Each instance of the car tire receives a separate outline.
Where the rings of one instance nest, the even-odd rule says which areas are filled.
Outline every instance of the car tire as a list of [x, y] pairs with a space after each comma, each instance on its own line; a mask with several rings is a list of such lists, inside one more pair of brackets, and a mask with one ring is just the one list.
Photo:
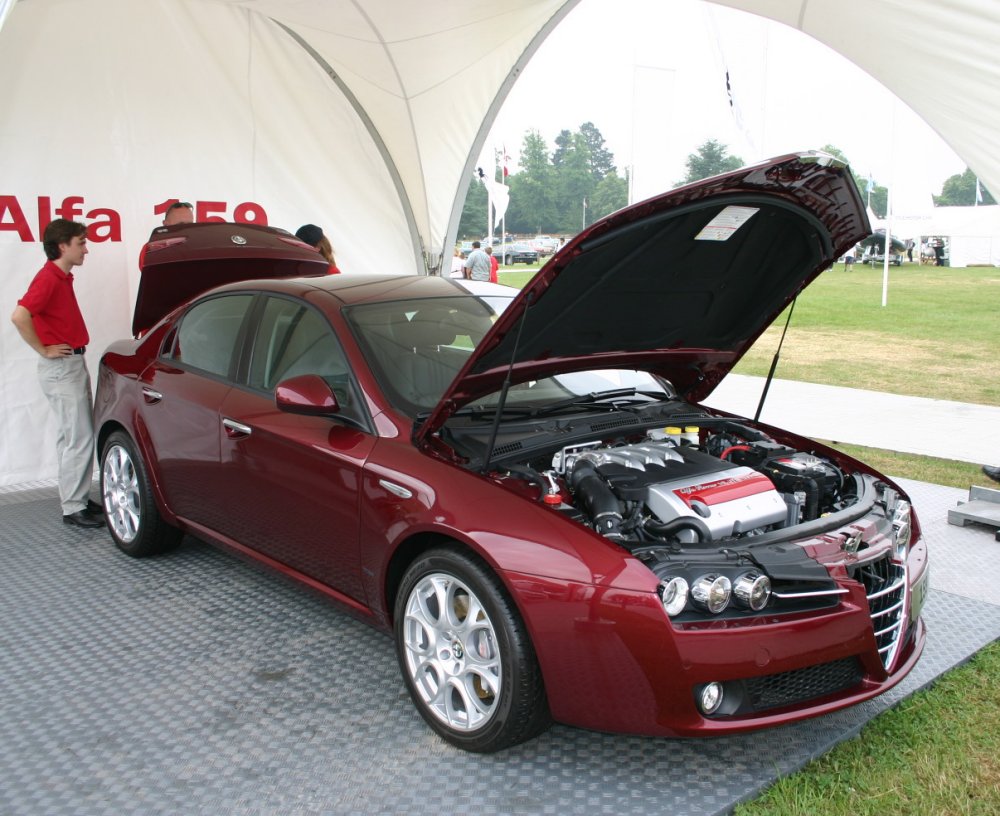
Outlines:
[[516, 608], [496, 575], [475, 556], [457, 547], [436, 548], [421, 555], [405, 572], [396, 598], [394, 627], [397, 655], [405, 684], [419, 712], [432, 729], [452, 745], [472, 752], [492, 753], [527, 740], [544, 731], [551, 722], [542, 677], [531, 640]]
[[117, 431], [108, 438], [104, 445], [101, 458], [101, 494], [107, 527], [118, 548], [129, 556], [144, 557], [159, 554], [175, 547], [182, 537], [181, 531], [165, 522], [157, 509], [146, 467], [132, 439], [125, 432]]

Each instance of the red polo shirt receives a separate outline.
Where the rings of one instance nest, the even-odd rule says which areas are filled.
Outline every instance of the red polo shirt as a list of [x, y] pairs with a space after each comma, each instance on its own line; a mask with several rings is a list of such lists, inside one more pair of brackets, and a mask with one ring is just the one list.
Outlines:
[[17, 302], [31, 314], [34, 327], [40, 341], [45, 345], [65, 343], [75, 348], [85, 346], [89, 343], [89, 335], [74, 293], [72, 273], [64, 273], [53, 261], [48, 261], [33, 279], [25, 295]]

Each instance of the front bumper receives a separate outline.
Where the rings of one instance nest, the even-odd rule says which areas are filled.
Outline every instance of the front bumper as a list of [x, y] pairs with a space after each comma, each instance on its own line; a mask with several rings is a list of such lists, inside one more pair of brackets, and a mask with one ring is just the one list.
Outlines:
[[[598, 730], [662, 736], [710, 736], [743, 732], [792, 722], [828, 713], [876, 697], [900, 682], [915, 665], [923, 649], [926, 634], [919, 613], [927, 587], [926, 547], [918, 540], [908, 553], [904, 623], [888, 666], [883, 665], [864, 585], [856, 581], [844, 580], [845, 594], [835, 609], [779, 617], [766, 615], [738, 621], [718, 620], [681, 628], [672, 626], [655, 594], [555, 582], [533, 576], [507, 575], [518, 594], [542, 666], [551, 712], [559, 722]], [[698, 692], [706, 683], [723, 683], [732, 701], [710, 716], [703, 715], [696, 702]]]

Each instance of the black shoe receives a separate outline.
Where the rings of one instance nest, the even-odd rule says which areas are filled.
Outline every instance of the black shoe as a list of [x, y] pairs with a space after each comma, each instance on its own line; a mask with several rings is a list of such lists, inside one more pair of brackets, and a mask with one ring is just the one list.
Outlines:
[[93, 516], [103, 517], [104, 513], [104, 510], [102, 505], [92, 500], [88, 499], [87, 505], [85, 509], [85, 512]]
[[983, 466], [982, 471], [987, 477], [996, 482], [1000, 482], [1000, 466]]
[[85, 528], [98, 528], [104, 526], [104, 521], [96, 517], [91, 515], [85, 510], [81, 510], [74, 513], [63, 516], [63, 523]]

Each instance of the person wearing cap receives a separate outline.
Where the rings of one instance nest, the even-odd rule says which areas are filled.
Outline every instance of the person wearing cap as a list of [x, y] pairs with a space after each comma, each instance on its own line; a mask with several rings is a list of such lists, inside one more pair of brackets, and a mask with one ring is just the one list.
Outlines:
[[23, 339], [39, 356], [37, 369], [41, 388], [57, 417], [57, 436], [56, 441], [60, 503], [65, 523], [85, 528], [96, 528], [104, 525], [101, 506], [88, 498], [93, 471], [94, 439], [91, 382], [84, 355], [90, 338], [75, 296], [73, 268], [82, 265], [87, 252], [87, 228], [83, 224], [59, 218], [49, 223], [43, 234], [43, 247], [48, 261], [36, 275], [15, 308], [11, 319]]
[[305, 224], [296, 231], [295, 236], [300, 240], [317, 250], [329, 264], [329, 274], [339, 274], [340, 271], [336, 264], [331, 243], [320, 227], [312, 224]]

